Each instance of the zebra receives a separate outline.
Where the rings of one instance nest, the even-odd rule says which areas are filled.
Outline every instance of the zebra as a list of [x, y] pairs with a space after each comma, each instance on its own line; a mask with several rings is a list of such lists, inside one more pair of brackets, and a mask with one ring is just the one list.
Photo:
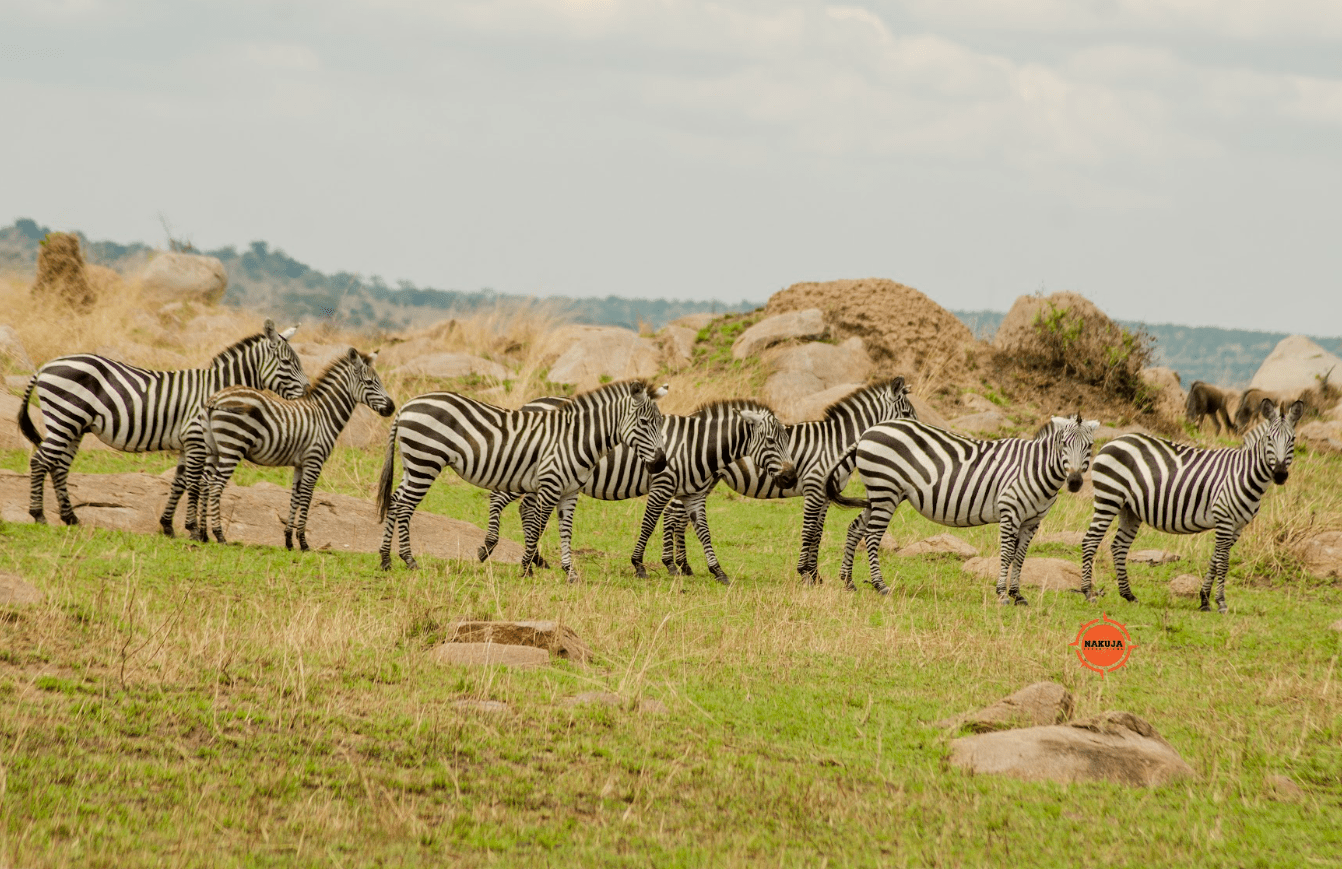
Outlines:
[[[704, 404], [689, 416], [664, 416], [663, 427], [667, 456], [666, 471], [653, 476], [628, 447], [618, 446], [602, 457], [580, 491], [596, 499], [613, 501], [648, 496], [638, 538], [630, 560], [638, 577], [647, 578], [643, 560], [647, 543], [666, 505], [673, 497], [684, 500], [714, 577], [724, 584], [731, 582], [713, 550], [703, 502], [725, 469], [737, 461], [747, 458], [784, 486], [796, 485], [796, 471], [789, 452], [787, 433], [770, 408], [754, 400], [720, 400]], [[480, 561], [486, 559], [498, 541], [500, 511], [519, 496], [509, 492], [491, 493], [489, 524], [484, 545], [479, 550]], [[529, 495], [520, 506], [524, 514], [531, 508]], [[538, 400], [523, 408], [539, 409], [545, 400]]]
[[[126, 452], [181, 450], [169, 500], [159, 521], [165, 535], [172, 536], [172, 515], [190, 477], [184, 444], [203, 404], [216, 391], [235, 384], [269, 389], [292, 399], [303, 395], [309, 382], [289, 341], [298, 326], [277, 333], [274, 322], [267, 319], [262, 333], [244, 338], [217, 354], [207, 368], [169, 371], [147, 370], [92, 354], [64, 356], [47, 362], [30, 378], [18, 419], [21, 431], [37, 447], [30, 461], [31, 479], [30, 515], [40, 524], [46, 524], [43, 508], [44, 476], [50, 474], [64, 524], [78, 524], [67, 489], [68, 473], [84, 433], [92, 432], [107, 445]], [[36, 388], [47, 435], [41, 437], [28, 413], [28, 400]]]
[[1028, 604], [1019, 591], [1019, 578], [1027, 548], [1039, 524], [1057, 498], [1064, 481], [1071, 492], [1078, 492], [1091, 459], [1093, 440], [1099, 421], [1083, 421], [1078, 413], [1074, 418], [1054, 417], [1029, 440], [1013, 438], [987, 441], [964, 437], [912, 420], [887, 421], [868, 430], [854, 448], [857, 466], [867, 490], [867, 500], [849, 499], [841, 495], [839, 469], [828, 478], [828, 497], [844, 506], [866, 508], [848, 529], [841, 575], [848, 589], [853, 589], [852, 572], [857, 541], [865, 536], [872, 586], [883, 595], [890, 592], [882, 580], [879, 562], [879, 543], [897, 506], [906, 499], [922, 516], [944, 525], [963, 528], [1000, 522], [1000, 566], [996, 589], [1000, 603]]
[[[889, 419], [917, 419], [903, 376], [881, 380], [856, 391], [827, 407], [821, 419], [786, 426], [789, 452], [795, 463], [798, 479], [794, 485], [785, 486], [776, 478], [760, 473], [758, 466], [748, 457], [726, 468], [721, 476], [726, 485], [737, 492], [752, 498], [767, 499], [803, 497], [801, 549], [796, 570], [805, 581], [818, 583], [818, 552], [829, 502], [825, 489], [827, 475], [836, 463], [870, 426]], [[664, 541], [662, 559], [669, 573], [692, 574], [685, 550], [686, 510], [679, 500], [672, 500], [663, 517]], [[850, 459], [838, 483], [845, 486], [852, 469]]]
[[[549, 413], [509, 411], [450, 392], [435, 392], [413, 398], [403, 406], [393, 421], [378, 487], [377, 510], [386, 527], [380, 551], [382, 569], [389, 569], [393, 533], [399, 533], [401, 559], [412, 569], [417, 566], [409, 542], [409, 518], [443, 468], [450, 467], [469, 483], [490, 490], [537, 494], [536, 511], [523, 519], [526, 547], [522, 562], [523, 574], [529, 574], [536, 559], [538, 540], [552, 511], [558, 510], [561, 542], [561, 564], [571, 582], [579, 579], [571, 561], [570, 536], [578, 490], [601, 457], [619, 442], [631, 447], [654, 474], [662, 471], [666, 464], [660, 411], [655, 402], [668, 392], [668, 385], [655, 388], [638, 379], [612, 383], [578, 395]], [[404, 465], [401, 483], [392, 492], [392, 480], [398, 448]]]
[[291, 401], [268, 392], [241, 386], [228, 387], [212, 396], [201, 411], [199, 423], [209, 460], [204, 481], [196, 481], [206, 493], [194, 539], [208, 541], [206, 516], [218, 542], [225, 542], [220, 515], [220, 498], [238, 463], [245, 458], [259, 465], [294, 467], [289, 517], [285, 530], [285, 549], [292, 549], [295, 536], [301, 550], [307, 552], [306, 523], [315, 483], [339, 436], [360, 402], [386, 418], [396, 409], [373, 366], [378, 353], [364, 355], [352, 347], [328, 366], [313, 382], [306, 396]]
[[1082, 594], [1093, 603], [1092, 576], [1095, 554], [1115, 517], [1119, 521], [1111, 547], [1121, 597], [1133, 603], [1137, 601], [1130, 588], [1126, 568], [1127, 554], [1143, 521], [1164, 533], [1187, 534], [1216, 530], [1215, 550], [1200, 592], [1200, 611], [1210, 611], [1210, 595], [1215, 583], [1218, 612], [1227, 613], [1224, 590], [1230, 550], [1250, 521], [1255, 517], [1271, 481], [1281, 486], [1287, 481], [1294, 454], [1295, 426], [1303, 413], [1305, 404], [1298, 400], [1284, 409], [1265, 398], [1257, 410], [1266, 420], [1248, 434], [1239, 449], [1201, 449], [1140, 434], [1123, 435], [1106, 444], [1097, 454], [1093, 468], [1094, 512], [1082, 544]]

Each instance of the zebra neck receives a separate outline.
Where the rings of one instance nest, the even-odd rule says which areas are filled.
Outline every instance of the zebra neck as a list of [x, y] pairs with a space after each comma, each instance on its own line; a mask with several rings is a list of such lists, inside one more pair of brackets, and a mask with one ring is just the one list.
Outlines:
[[352, 415], [357, 402], [353, 395], [351, 385], [346, 382], [345, 371], [330, 372], [313, 386], [309, 394], [300, 400], [310, 403], [320, 408], [331, 421], [343, 427]]
[[212, 392], [230, 386], [240, 385], [256, 387], [260, 386], [256, 374], [256, 365], [250, 357], [240, 355], [216, 359], [208, 369], [198, 369]]
[[1272, 479], [1272, 470], [1267, 461], [1266, 441], [1259, 441], [1239, 449], [1240, 457], [1239, 463], [1246, 478], [1256, 483], [1264, 484]]

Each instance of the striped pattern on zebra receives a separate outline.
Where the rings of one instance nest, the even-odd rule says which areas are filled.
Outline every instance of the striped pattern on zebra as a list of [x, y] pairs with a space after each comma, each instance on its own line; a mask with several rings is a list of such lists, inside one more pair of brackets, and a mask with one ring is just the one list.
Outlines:
[[[821, 419], [786, 426], [789, 452], [795, 463], [798, 479], [793, 485], [782, 485], [778, 479], [760, 472], [759, 467], [748, 458], [726, 468], [721, 478], [729, 488], [748, 497], [763, 499], [803, 497], [801, 545], [797, 571], [806, 581], [818, 581], [818, 553], [829, 502], [826, 492], [826, 478], [839, 460], [870, 426], [887, 420], [916, 418], [903, 376], [896, 376], [861, 388], [827, 407]], [[682, 504], [673, 500], [663, 516], [664, 538], [662, 560], [670, 573], [692, 574], [685, 547], [685, 532], [688, 516]], [[844, 466], [839, 485], [845, 485], [852, 471], [852, 458]]]
[[889, 594], [879, 566], [879, 543], [898, 505], [906, 500], [927, 519], [955, 528], [1000, 523], [1000, 570], [996, 588], [1001, 603], [1027, 604], [1019, 589], [1019, 578], [1027, 548], [1041, 520], [1053, 505], [1064, 482], [1073, 493], [1079, 490], [1090, 461], [1097, 421], [1082, 421], [1079, 413], [1075, 418], [1053, 417], [1031, 440], [1012, 438], [987, 441], [964, 437], [912, 420], [885, 422], [868, 430], [855, 447], [856, 466], [868, 491], [866, 501], [842, 497], [837, 474], [829, 478], [828, 493], [838, 504], [865, 508], [848, 529], [841, 575], [850, 590], [855, 552], [859, 540], [865, 536], [872, 585], [882, 594]]
[[[410, 568], [416, 567], [409, 541], [409, 517], [443, 469], [449, 467], [469, 483], [489, 490], [537, 494], [537, 511], [524, 518], [525, 550], [521, 568], [526, 575], [535, 561], [539, 537], [552, 512], [558, 510], [561, 542], [561, 563], [571, 582], [579, 578], [572, 565], [570, 542], [573, 512], [580, 486], [603, 455], [619, 443], [627, 445], [657, 474], [666, 464], [660, 411], [655, 402], [669, 390], [665, 385], [655, 389], [639, 379], [609, 384], [576, 396], [549, 413], [506, 410], [450, 392], [429, 393], [409, 400], [393, 421], [378, 489], [377, 509], [385, 524], [381, 550], [383, 569], [389, 569], [393, 533], [399, 533], [401, 557]], [[392, 491], [395, 458], [399, 450], [404, 467], [401, 483]]]
[[1227, 612], [1224, 589], [1231, 547], [1258, 511], [1270, 483], [1285, 484], [1294, 455], [1295, 428], [1305, 405], [1298, 400], [1284, 410], [1266, 398], [1260, 405], [1264, 421], [1246, 436], [1240, 448], [1206, 450], [1139, 434], [1122, 435], [1105, 445], [1096, 456], [1092, 476], [1094, 487], [1094, 512], [1082, 545], [1082, 593], [1093, 602], [1092, 575], [1095, 555], [1114, 519], [1118, 522], [1111, 548], [1120, 594], [1128, 601], [1137, 602], [1129, 584], [1126, 566], [1128, 553], [1142, 522], [1170, 534], [1190, 534], [1216, 530], [1215, 550], [1200, 592], [1200, 610], [1209, 611], [1213, 583], [1219, 612]]
[[[305, 391], [309, 382], [288, 340], [297, 327], [278, 333], [272, 320], [266, 320], [263, 333], [240, 340], [215, 356], [208, 368], [167, 371], [147, 370], [90, 353], [60, 357], [44, 364], [30, 379], [17, 422], [26, 438], [37, 447], [30, 461], [31, 479], [30, 516], [44, 524], [43, 491], [45, 475], [50, 474], [63, 523], [78, 524], [67, 489], [68, 471], [84, 434], [91, 431], [106, 445], [127, 452], [180, 450], [205, 401], [217, 391], [232, 384], [266, 388], [295, 399]], [[165, 535], [172, 536], [172, 516], [189, 477], [184, 454], [178, 464], [169, 500], [160, 521]], [[41, 437], [29, 416], [28, 399], [36, 388], [47, 435]]]
[[220, 502], [223, 491], [241, 459], [265, 466], [292, 466], [294, 470], [289, 517], [285, 530], [285, 546], [292, 550], [295, 535], [301, 550], [307, 551], [306, 524], [315, 484], [339, 436], [348, 423], [359, 402], [386, 418], [396, 409], [373, 366], [377, 354], [364, 355], [353, 348], [335, 360], [314, 381], [306, 396], [292, 400], [249, 387], [229, 387], [212, 396], [201, 411], [200, 426], [208, 457], [204, 480], [194, 481], [204, 489], [205, 497], [195, 539], [208, 541], [206, 518], [218, 542], [225, 542], [220, 514]]
[[[592, 498], [614, 501], [648, 496], [638, 538], [630, 560], [638, 577], [647, 578], [643, 560], [647, 543], [666, 505], [673, 497], [684, 499], [713, 576], [726, 585], [730, 580], [715, 555], [703, 503], [722, 472], [739, 459], [748, 458], [771, 477], [777, 477], [781, 485], [796, 485], [796, 472], [789, 453], [787, 433], [770, 408], [754, 400], [723, 400], [706, 403], [689, 416], [664, 416], [663, 423], [667, 464], [665, 471], [654, 476], [628, 447], [618, 446], [602, 457], [580, 490]], [[497, 491], [491, 495], [489, 526], [479, 557], [485, 561], [498, 539], [499, 515], [504, 507], [519, 496]], [[524, 515], [530, 508], [528, 495], [521, 504]]]

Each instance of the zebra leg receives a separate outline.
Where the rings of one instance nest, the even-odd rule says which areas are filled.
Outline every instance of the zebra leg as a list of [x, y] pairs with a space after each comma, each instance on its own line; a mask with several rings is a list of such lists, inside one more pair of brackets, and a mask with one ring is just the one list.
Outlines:
[[1216, 602], [1219, 613], [1225, 614], [1228, 610], [1225, 598], [1225, 582], [1228, 571], [1229, 557], [1230, 551], [1240, 535], [1242, 530], [1229, 525], [1221, 525], [1217, 527], [1215, 548], [1208, 572], [1200, 592], [1200, 611], [1207, 612], [1211, 610], [1210, 597], [1214, 582], [1216, 586]]
[[647, 544], [663, 511], [674, 493], [670, 485], [658, 486], [654, 482], [654, 486], [648, 494], [639, 534], [631, 558], [631, 563], [638, 578], [647, 578], [647, 574], [643, 561]]
[[[888, 501], [879, 501], [873, 498], [869, 514], [863, 532], [865, 536], [870, 575], [870, 582], [875, 590], [883, 595], [888, 595], [890, 590], [883, 580], [879, 556], [881, 540], [896, 509], [903, 499], [894, 501], [892, 505], [887, 507]], [[848, 585], [852, 587], [851, 576]], [[850, 536], [853, 531], [850, 525]], [[864, 510], [864, 516], [868, 515]]]
[[575, 509], [578, 497], [578, 493], [574, 493], [561, 499], [556, 507], [556, 511], [558, 515], [561, 549], [561, 567], [565, 572], [570, 583], [580, 582], [580, 577], [572, 563], [571, 536]]
[[706, 515], [706, 492], [705, 495], [688, 499], [686, 504], [690, 518], [694, 525], [697, 536], [703, 548], [709, 569], [719, 583], [730, 586], [730, 580], [724, 569], [720, 566], [711, 542], [711, 537]]
[[60, 456], [66, 461], [59, 461], [50, 467], [50, 472], [54, 490], [56, 495], [62, 522], [67, 525], [78, 525], [78, 519], [73, 509], [68, 489], [68, 476], [73, 454], [67, 456]]
[[[164, 536], [174, 537], [173, 519], [178, 503], [188, 485], [188, 474], [186, 469], [187, 453], [185, 447], [180, 455], [176, 468], [168, 500], [159, 519], [161, 530]], [[192, 520], [189, 513], [186, 530], [189, 532], [193, 530]]]
[[1092, 591], [1092, 580], [1094, 560], [1100, 546], [1116, 514], [1114, 507], [1109, 503], [1102, 503], [1097, 499], [1095, 503], [1093, 515], [1082, 543], [1082, 582], [1080, 591], [1088, 602], [1092, 603], [1096, 601], [1098, 596]]
[[1019, 582], [1028, 547], [1036, 531], [1040, 520], [1036, 518], [1021, 525], [1018, 531], [1015, 556], [1012, 562], [1010, 578], [1009, 595], [1016, 605], [1028, 606], [1028, 600], [1020, 593]]
[[1141, 521], [1131, 509], [1125, 506], [1118, 514], [1118, 524], [1111, 547], [1120, 595], [1126, 600], [1133, 603], [1139, 602], [1131, 590], [1127, 570], [1127, 558], [1133, 542], [1141, 526]]
[[[540, 489], [534, 494], [533, 510], [523, 513], [524, 552], [521, 564], [521, 572], [523, 576], [531, 576], [538, 556], [538, 548], [539, 540], [552, 513], [561, 499], [556, 482], [542, 483]], [[561, 531], [561, 564], [567, 572], [571, 566], [568, 544]]]
[[1020, 531], [1017, 517], [1009, 511], [1002, 511], [1000, 520], [999, 543], [999, 575], [995, 589], [1000, 605], [1011, 605], [1016, 598], [1008, 594], [1010, 575], [1015, 563]]
[[30, 459], [30, 506], [29, 513], [37, 524], [48, 524], [44, 512], [44, 491], [45, 481], [52, 464], [51, 454], [45, 449], [43, 444], [36, 449]]
[[285, 531], [286, 549], [292, 549], [290, 534], [292, 530], [297, 539], [301, 551], [310, 551], [306, 538], [306, 523], [316, 483], [322, 468], [322, 462], [309, 460], [300, 468], [296, 468], [291, 498], [289, 523]]
[[850, 523], [846, 536], [844, 554], [840, 571], [840, 577], [843, 581], [847, 590], [856, 591], [852, 578], [852, 574], [856, 550], [859, 541], [865, 537], [865, 530], [871, 514], [871, 508], [867, 507]]
[[680, 566], [685, 557], [677, 547], [677, 530], [679, 530], [681, 547], [685, 546], [683, 539], [685, 524], [685, 507], [680, 498], [674, 498], [668, 504], [662, 515], [663, 540], [661, 560], [665, 567], [669, 576], [677, 576], [680, 572]]
[[[221, 505], [222, 493], [242, 457], [229, 454], [220, 456], [217, 463], [212, 469], [208, 499], [211, 528], [217, 542], [226, 543], [221, 521]], [[203, 523], [200, 530], [202, 542], [208, 540]]]
[[804, 495], [803, 519], [801, 541], [801, 551], [797, 568], [798, 573], [806, 584], [824, 584], [818, 573], [818, 555], [829, 501], [822, 488], [810, 487]]
[[[500, 522], [502, 511], [519, 496], [515, 494], [494, 491], [489, 495], [489, 514], [484, 543], [478, 550], [477, 554], [480, 561], [486, 561], [499, 541]], [[524, 509], [519, 505], [519, 510]]]
[[[534, 514], [536, 510], [536, 496], [532, 495], [524, 495], [519, 502], [519, 515], [524, 517], [529, 514]], [[551, 566], [539, 551], [539, 541], [533, 559], [532, 565], [538, 569], [547, 569]]]

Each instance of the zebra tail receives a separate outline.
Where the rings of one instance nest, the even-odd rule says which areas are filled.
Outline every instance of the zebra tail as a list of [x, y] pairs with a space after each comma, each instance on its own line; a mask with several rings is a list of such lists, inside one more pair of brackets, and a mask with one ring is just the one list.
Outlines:
[[379, 521], [385, 522], [390, 503], [394, 473], [397, 429], [398, 425], [397, 421], [393, 421], [390, 429], [384, 463], [380, 476], [376, 496], [376, 508]]
[[38, 375], [34, 373], [23, 396], [18, 418], [18, 422], [20, 429], [26, 438], [35, 446], [40, 446], [42, 439], [29, 415], [29, 399], [35, 387]]
[[864, 509], [870, 506], [869, 500], [850, 498], [842, 494], [842, 488], [839, 484], [838, 479], [846, 464], [851, 461], [857, 448], [857, 443], [853, 443], [835, 463], [826, 477], [826, 494], [830, 501], [843, 507]]

